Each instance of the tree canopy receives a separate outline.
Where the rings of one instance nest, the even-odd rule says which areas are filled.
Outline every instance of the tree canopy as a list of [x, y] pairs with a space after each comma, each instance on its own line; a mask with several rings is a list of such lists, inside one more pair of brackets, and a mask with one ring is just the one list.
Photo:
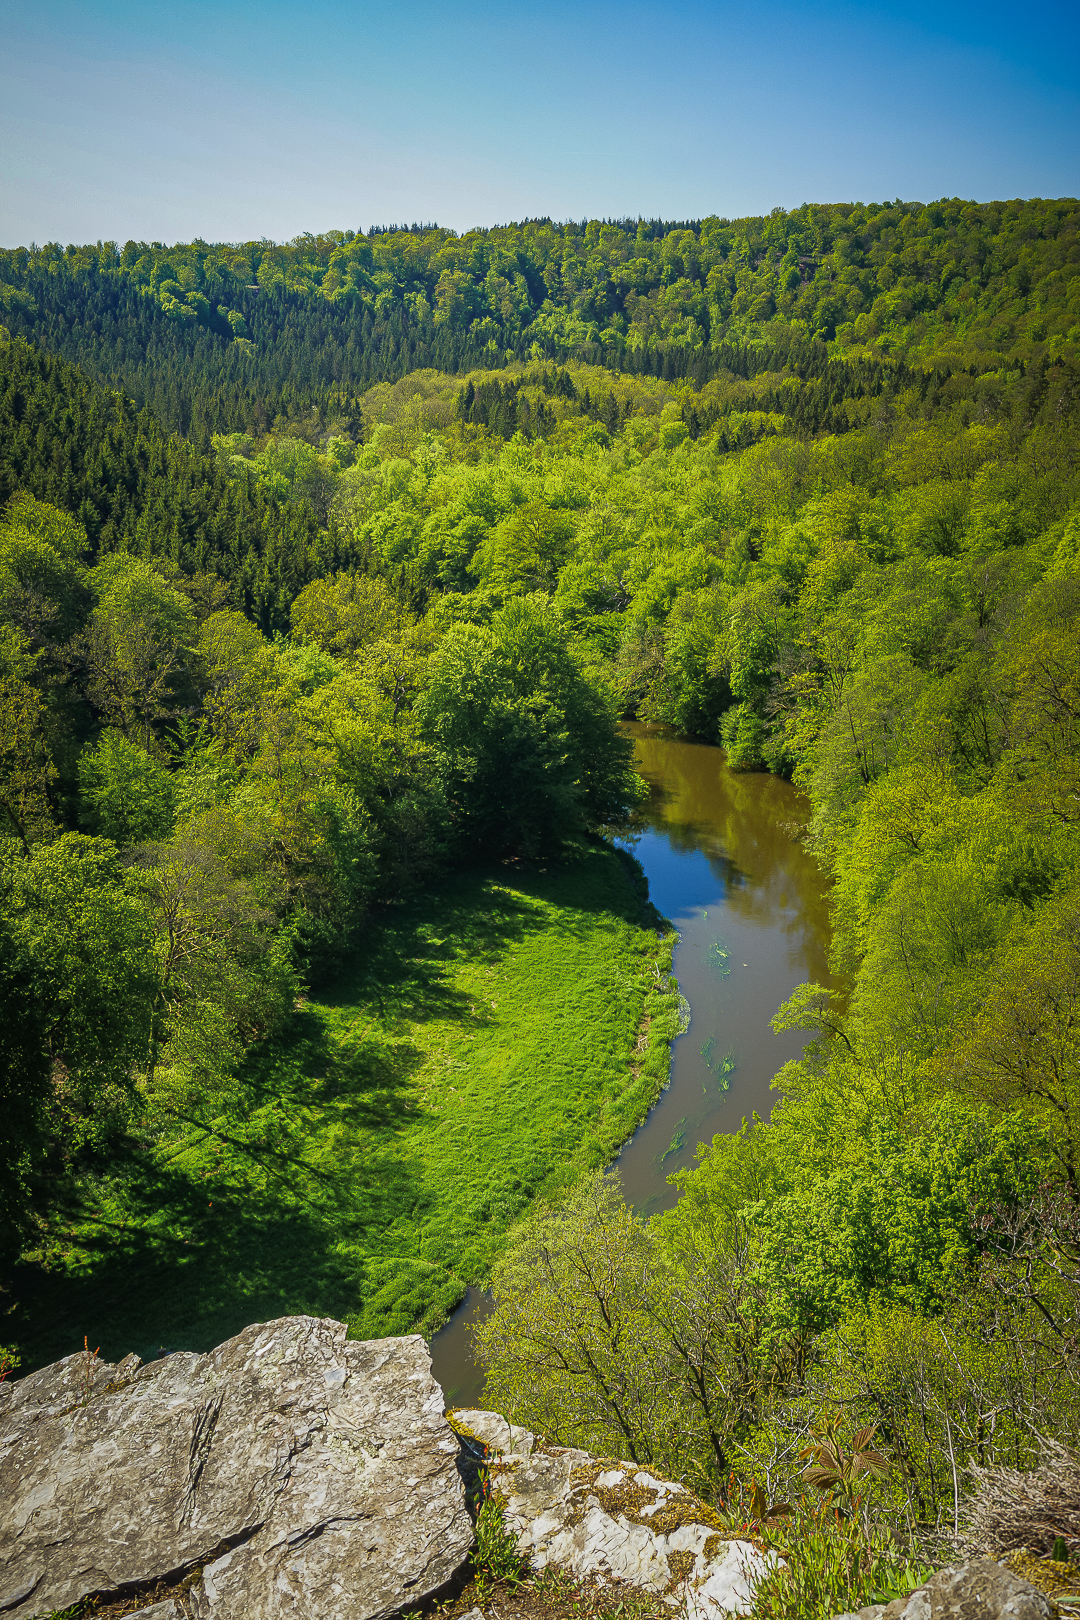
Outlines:
[[[811, 801], [809, 844], [832, 881], [834, 990], [807, 983], [776, 1014], [777, 1027], [807, 1031], [805, 1055], [779, 1073], [774, 1114], [704, 1146], [673, 1210], [643, 1224], [602, 1181], [530, 1213], [495, 1276], [496, 1312], [481, 1336], [495, 1399], [559, 1437], [685, 1473], [720, 1501], [736, 1475], [791, 1479], [793, 1453], [830, 1403], [880, 1429], [898, 1463], [891, 1509], [934, 1520], [967, 1463], [1032, 1458], [1038, 1434], [1080, 1434], [1074, 1325], [1078, 1302], [1080, 755], [1080, 261], [1076, 203], [946, 201], [809, 207], [740, 221], [529, 223], [459, 237], [433, 227], [254, 244], [22, 249], [0, 255], [7, 330], [0, 344], [0, 979], [7, 1017], [0, 1175], [9, 1255], [74, 1176], [106, 1170], [125, 1141], [160, 1145], [176, 1127], [210, 1131], [245, 1059], [294, 1022], [305, 995], [346, 951], [368, 950], [369, 922], [472, 860], [557, 861], [624, 824], [639, 792], [618, 718], [652, 719], [724, 747], [730, 766], [790, 776]], [[424, 1291], [398, 1260], [379, 1279], [382, 1321], [398, 1277], [405, 1302]]]

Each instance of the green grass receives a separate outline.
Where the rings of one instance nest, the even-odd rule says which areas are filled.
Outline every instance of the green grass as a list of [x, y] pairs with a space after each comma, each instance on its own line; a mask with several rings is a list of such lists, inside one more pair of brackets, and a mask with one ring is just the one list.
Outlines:
[[608, 849], [591, 844], [546, 869], [509, 865], [457, 875], [421, 902], [386, 914], [343, 967], [338, 981], [299, 1009], [286, 1034], [252, 1056], [222, 1112], [112, 1164], [108, 1177], [82, 1177], [59, 1201], [40, 1247], [19, 1267], [0, 1338], [22, 1350], [22, 1372], [82, 1346], [84, 1333], [111, 1360], [133, 1349], [148, 1359], [161, 1348], [204, 1350], [253, 1321], [300, 1311], [346, 1319], [355, 1337], [435, 1328], [469, 1283], [483, 1283], [511, 1224], [536, 1194], [571, 1182], [587, 1168], [606, 1163], [646, 1112], [667, 1078], [670, 1040], [678, 1026], [677, 994], [667, 975], [671, 938], [660, 938], [636, 867]]

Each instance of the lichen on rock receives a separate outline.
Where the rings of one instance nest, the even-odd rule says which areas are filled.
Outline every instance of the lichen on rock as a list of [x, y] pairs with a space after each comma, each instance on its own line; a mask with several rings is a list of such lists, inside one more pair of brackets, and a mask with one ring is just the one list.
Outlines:
[[718, 1620], [722, 1614], [749, 1612], [753, 1585], [774, 1555], [764, 1555], [749, 1543], [729, 1538], [717, 1513], [680, 1483], [664, 1480], [650, 1470], [623, 1459], [597, 1458], [577, 1449], [542, 1445], [531, 1432], [515, 1428], [499, 1415], [470, 1409], [453, 1414], [456, 1425], [487, 1445], [489, 1475], [519, 1549], [537, 1569], [556, 1566], [580, 1578], [594, 1577], [623, 1580], [657, 1596], [692, 1620]]

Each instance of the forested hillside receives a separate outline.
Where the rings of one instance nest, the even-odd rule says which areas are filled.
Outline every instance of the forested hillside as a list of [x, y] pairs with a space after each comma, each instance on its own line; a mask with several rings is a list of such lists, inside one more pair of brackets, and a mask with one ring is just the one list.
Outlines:
[[212, 431], [265, 431], [278, 419], [351, 410], [366, 387], [426, 366], [454, 372], [516, 360], [575, 357], [648, 374], [702, 381], [732, 365], [726, 351], [762, 344], [780, 351], [808, 338], [828, 345], [831, 354], [989, 370], [1073, 354], [1080, 335], [1078, 205], [1072, 200], [975, 204], [944, 198], [935, 204], [813, 205], [760, 218], [673, 223], [595, 220], [559, 225], [545, 219], [459, 235], [434, 227], [330, 231], [289, 243], [48, 245], [0, 252], [0, 316], [13, 332], [75, 362], [203, 443]]
[[[92, 1279], [94, 1246], [65, 1247], [88, 1186], [120, 1229], [120, 1155], [168, 1151], [182, 1115], [212, 1136], [256, 1072], [310, 1076], [296, 1007], [348, 952], [369, 977], [364, 1019], [389, 995], [384, 921], [497, 854], [514, 874], [609, 858], [596, 836], [622, 824], [639, 792], [615, 719], [632, 714], [723, 745], [733, 766], [793, 776], [812, 804], [809, 843], [832, 879], [835, 967], [846, 993], [805, 985], [776, 1016], [814, 1034], [805, 1059], [780, 1073], [775, 1113], [707, 1146], [672, 1212], [642, 1224], [600, 1183], [530, 1213], [495, 1277], [497, 1310], [481, 1338], [499, 1408], [553, 1435], [682, 1473], [721, 1505], [756, 1473], [783, 1489], [813, 1425], [877, 1423], [892, 1512], [927, 1525], [956, 1514], [968, 1464], [1032, 1461], [1039, 1435], [1080, 1440], [1077, 1210], [1080, 1205], [1080, 258], [1074, 203], [808, 208], [762, 220], [675, 227], [531, 224], [457, 238], [434, 229], [309, 239], [287, 246], [42, 250], [3, 259], [12, 338], [3, 345], [2, 683], [3, 971], [12, 1040], [3, 1115], [7, 1231], [21, 1233], [30, 1265]], [[649, 1103], [677, 1019], [653, 935], [609, 870], [589, 880], [614, 928], [631, 1035], [647, 1013], [658, 1044], [642, 1066], [614, 1026], [592, 1091], [575, 1092], [582, 1169], [599, 1164]], [[470, 1216], [500, 1236], [450, 1276], [405, 1241], [427, 1207], [405, 1188], [392, 1212], [397, 1248], [352, 1250], [368, 1322], [395, 1323], [393, 1292], [427, 1323], [486, 1265], [557, 1159]], [[303, 1154], [285, 1121], [323, 1102], [273, 1086], [259, 1093], [261, 1148]], [[453, 927], [411, 932], [406, 982], [420, 984]], [[570, 935], [555, 888], [512, 903]], [[333, 1129], [309, 1164], [313, 1185], [333, 1161]], [[481, 979], [459, 981], [472, 1017]]]
[[96, 557], [115, 551], [163, 557], [222, 600], [226, 589], [264, 627], [285, 625], [289, 603], [314, 573], [334, 560], [325, 553], [326, 536], [310, 503], [275, 501], [260, 484], [230, 478], [219, 457], [199, 452], [188, 440], [167, 434], [151, 411], [138, 412], [126, 396], [92, 384], [80, 370], [53, 356], [16, 342], [4, 348], [0, 402], [0, 502], [23, 490], [74, 515], [85, 534], [88, 555]]

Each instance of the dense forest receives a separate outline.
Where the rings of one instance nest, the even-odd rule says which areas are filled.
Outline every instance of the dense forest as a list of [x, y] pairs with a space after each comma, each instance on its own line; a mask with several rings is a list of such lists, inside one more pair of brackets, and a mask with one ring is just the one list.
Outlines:
[[[617, 718], [634, 715], [722, 745], [733, 767], [787, 775], [808, 795], [808, 843], [830, 877], [838, 992], [805, 984], [777, 1014], [777, 1026], [811, 1032], [804, 1057], [779, 1073], [773, 1115], [704, 1146], [670, 1213], [638, 1221], [599, 1171], [654, 1096], [678, 1015], [649, 917], [610, 874], [595, 881], [621, 919], [614, 951], [649, 968], [624, 1005], [633, 1038], [645, 1010], [655, 1045], [629, 1091], [605, 1077], [589, 1108], [610, 1110], [556, 1199], [555, 1149], [528, 1185], [500, 1181], [499, 1243], [436, 1275], [434, 1251], [367, 1260], [368, 1331], [428, 1324], [493, 1264], [496, 1311], [479, 1336], [493, 1405], [560, 1440], [656, 1464], [729, 1506], [753, 1477], [790, 1490], [807, 1437], [870, 1424], [890, 1465], [881, 1500], [912, 1525], [958, 1524], [970, 1465], [1033, 1463], [1042, 1437], [1080, 1441], [1080, 781], [1080, 249], [1075, 202], [945, 202], [809, 208], [744, 222], [527, 224], [465, 235], [419, 227], [257, 244], [23, 249], [0, 255], [8, 334], [0, 350], [0, 817], [0, 962], [7, 1023], [0, 1152], [13, 1322], [32, 1273], [93, 1277], [95, 1252], [66, 1248], [83, 1200], [112, 1198], [123, 1164], [170, 1153], [195, 1128], [229, 1158], [252, 1072], [289, 1046], [308, 998], [347, 956], [386, 998], [379, 932], [469, 868], [545, 873], [601, 860], [641, 794]], [[286, 1105], [261, 1099], [259, 1149], [284, 1163], [303, 1149]], [[422, 1217], [403, 1194], [400, 1231]], [[611, 1034], [612, 1072], [631, 1061]]]
[[932, 204], [816, 205], [743, 220], [527, 222], [460, 235], [433, 226], [328, 232], [286, 244], [104, 243], [0, 251], [0, 317], [12, 332], [78, 364], [203, 445], [211, 432], [242, 429], [258, 433], [316, 410], [350, 416], [366, 388], [421, 368], [461, 371], [525, 360], [577, 358], [637, 373], [702, 382], [741, 363], [767, 370], [769, 353], [809, 341], [828, 346], [829, 355], [983, 370], [1060, 359], [1079, 338], [1077, 207], [1073, 200], [973, 204], [954, 198]]

